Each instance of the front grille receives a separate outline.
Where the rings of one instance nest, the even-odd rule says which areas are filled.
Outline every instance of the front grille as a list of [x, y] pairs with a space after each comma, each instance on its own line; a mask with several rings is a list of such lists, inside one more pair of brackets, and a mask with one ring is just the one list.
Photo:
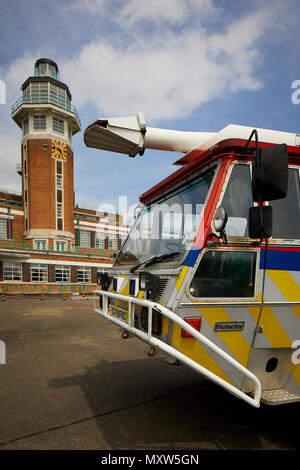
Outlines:
[[167, 287], [169, 280], [170, 279], [160, 279], [160, 281], [159, 286], [158, 286], [154, 288], [153, 289], [149, 295], [149, 300], [159, 303], [161, 303], [161, 301], [163, 297]]

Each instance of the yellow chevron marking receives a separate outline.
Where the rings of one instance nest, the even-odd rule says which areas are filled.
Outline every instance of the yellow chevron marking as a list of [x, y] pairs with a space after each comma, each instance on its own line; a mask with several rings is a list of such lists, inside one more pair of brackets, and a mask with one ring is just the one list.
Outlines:
[[[129, 296], [129, 283], [127, 283], [123, 289], [119, 292], [120, 295]], [[116, 305], [117, 307], [121, 307], [122, 303], [122, 301], [120, 300], [116, 300]], [[124, 277], [126, 276], [121, 276]]]
[[173, 330], [172, 340], [172, 344], [182, 353], [202, 366], [219, 377], [232, 384], [229, 378], [213, 358], [209, 354], [201, 344], [197, 341], [190, 338], [183, 338], [181, 335], [181, 327], [174, 323]]
[[[224, 331], [216, 333], [221, 339], [234, 356], [242, 365], [246, 366], [248, 361], [249, 356], [250, 346], [245, 338], [241, 332], [237, 331]], [[225, 309], [221, 307], [208, 307], [202, 308], [197, 308], [213, 328], [215, 327], [215, 323], [219, 321], [232, 321], [232, 319], [227, 313]]]
[[183, 266], [181, 270], [179, 275], [178, 276], [175, 285], [178, 292], [180, 288], [184, 279], [189, 268], [188, 266]]
[[259, 318], [260, 311], [261, 307], [260, 306], [257, 306], [253, 307], [247, 307], [248, 311], [249, 311], [256, 322], [258, 322]]
[[265, 335], [271, 344], [273, 348], [291, 347], [291, 341], [287, 334], [270, 307], [263, 307], [262, 313], [260, 321], [260, 326], [262, 326], [264, 335]]
[[300, 321], [300, 306], [294, 306], [293, 309], [296, 315], [299, 319]]
[[287, 301], [300, 301], [300, 287], [288, 271], [272, 270], [268, 270], [266, 271], [278, 289], [280, 291]]

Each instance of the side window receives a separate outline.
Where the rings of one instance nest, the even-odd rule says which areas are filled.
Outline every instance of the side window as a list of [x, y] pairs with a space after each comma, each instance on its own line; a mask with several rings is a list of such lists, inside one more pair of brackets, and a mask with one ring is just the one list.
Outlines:
[[250, 176], [250, 169], [249, 165], [241, 164], [235, 164], [233, 167], [228, 184], [227, 185], [221, 206], [226, 210], [228, 217], [228, 221], [226, 227], [226, 232], [227, 236], [248, 236], [248, 214], [249, 208], [253, 205]]
[[299, 171], [296, 169], [289, 169], [288, 178], [288, 193], [286, 198], [270, 202], [273, 209], [273, 232], [272, 237], [282, 239], [300, 239], [300, 196], [299, 175]]
[[218, 297], [254, 297], [255, 287], [255, 279], [257, 252], [253, 251], [230, 251], [216, 250], [206, 252], [202, 257], [193, 279], [190, 285], [190, 294], [194, 297], [209, 297], [213, 298]]

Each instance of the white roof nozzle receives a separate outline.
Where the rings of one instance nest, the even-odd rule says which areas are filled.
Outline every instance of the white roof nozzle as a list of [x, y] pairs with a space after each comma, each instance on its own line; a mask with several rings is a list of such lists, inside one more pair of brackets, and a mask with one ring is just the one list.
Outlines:
[[175, 152], [186, 153], [216, 134], [205, 132], [190, 132], [146, 127], [146, 122], [143, 113], [139, 112], [136, 116], [131, 117], [98, 119], [86, 128], [84, 135], [84, 141], [87, 146], [100, 149], [129, 155], [131, 157], [135, 157], [138, 153], [142, 155], [146, 148], [158, 150], [175, 151]]

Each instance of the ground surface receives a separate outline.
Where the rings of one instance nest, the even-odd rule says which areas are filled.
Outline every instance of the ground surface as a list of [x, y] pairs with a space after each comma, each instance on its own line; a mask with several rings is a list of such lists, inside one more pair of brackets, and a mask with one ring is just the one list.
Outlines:
[[137, 339], [121, 340], [119, 329], [93, 313], [93, 302], [84, 298], [52, 299], [29, 298], [21, 297], [0, 302], [0, 339], [6, 343], [6, 364], [0, 366], [0, 449], [153, 449], [210, 450], [224, 449], [237, 450], [296, 449], [299, 445], [300, 405], [296, 404], [274, 407], [262, 405], [260, 409], [252, 408], [183, 366], [177, 367], [169, 366], [161, 354], [151, 359], [145, 357], [146, 345]]

